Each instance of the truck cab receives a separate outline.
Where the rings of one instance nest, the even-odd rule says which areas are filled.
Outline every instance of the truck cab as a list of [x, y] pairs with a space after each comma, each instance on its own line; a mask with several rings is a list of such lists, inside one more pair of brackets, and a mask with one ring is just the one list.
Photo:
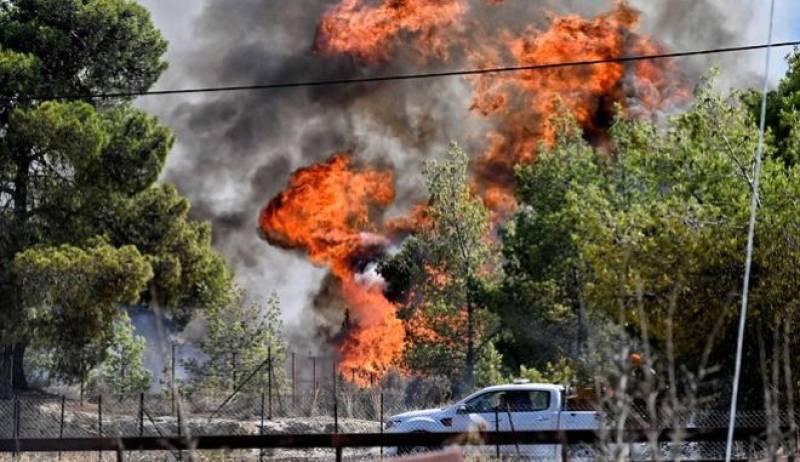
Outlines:
[[585, 430], [593, 430], [599, 428], [598, 414], [593, 411], [571, 411], [567, 409], [565, 389], [561, 385], [537, 383], [516, 383], [486, 387], [445, 408], [408, 412], [390, 417], [386, 423], [387, 431], [392, 433], [421, 432], [513, 431], [558, 430], [562, 429]]

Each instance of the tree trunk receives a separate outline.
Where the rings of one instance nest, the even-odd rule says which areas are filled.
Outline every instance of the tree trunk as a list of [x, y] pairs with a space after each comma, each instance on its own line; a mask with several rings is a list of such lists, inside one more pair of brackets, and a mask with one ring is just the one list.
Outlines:
[[582, 357], [587, 339], [588, 335], [587, 331], [585, 299], [581, 293], [578, 296], [577, 316], [576, 337], [576, 357]]
[[24, 357], [27, 346], [27, 342], [23, 341], [15, 344], [13, 348], [12, 384], [15, 390], [26, 390], [29, 388], [24, 368]]
[[474, 376], [477, 359], [475, 344], [475, 309], [468, 291], [467, 300], [467, 350], [465, 363], [464, 382], [465, 391], [470, 392], [474, 385]]
[[[26, 225], [28, 218], [28, 208], [29, 196], [28, 189], [30, 178], [31, 159], [27, 153], [20, 153], [15, 157], [16, 170], [13, 182], [14, 186], [12, 197], [14, 205], [13, 212], [13, 220], [10, 228], [11, 234], [11, 240], [8, 254], [11, 258], [19, 252], [27, 248], [30, 239]], [[24, 371], [23, 360], [27, 342], [23, 341], [1, 345], [3, 358], [0, 358], [0, 395], [13, 394], [14, 389], [24, 389], [28, 387]], [[22, 313], [19, 288], [14, 275], [10, 273], [11, 286], [10, 291], [11, 296], [5, 310], [10, 308], [15, 317], [10, 326], [4, 327], [18, 333], [24, 324], [24, 320], [16, 317], [16, 313]]]
[[10, 345], [2, 345], [0, 348], [0, 399], [7, 399], [13, 396], [13, 382], [12, 378], [13, 372], [13, 347]]

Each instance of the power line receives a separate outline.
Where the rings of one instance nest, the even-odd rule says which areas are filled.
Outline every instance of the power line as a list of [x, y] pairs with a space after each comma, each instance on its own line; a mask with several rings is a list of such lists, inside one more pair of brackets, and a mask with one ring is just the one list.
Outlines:
[[179, 89], [93, 93], [69, 95], [41, 95], [22, 97], [26, 99], [51, 100], [57, 99], [68, 100], [126, 98], [145, 96], [156, 96], [201, 93], [207, 93], [262, 90], [345, 85], [378, 82], [428, 79], [448, 77], [508, 73], [585, 66], [614, 63], [621, 63], [727, 53], [750, 51], [768, 48], [780, 48], [800, 45], [800, 40], [767, 44], [761, 44], [654, 54], [626, 56], [611, 58], [536, 64], [523, 66], [514, 66], [434, 72], [320, 80], [275, 82], [262, 84], [208, 87]]

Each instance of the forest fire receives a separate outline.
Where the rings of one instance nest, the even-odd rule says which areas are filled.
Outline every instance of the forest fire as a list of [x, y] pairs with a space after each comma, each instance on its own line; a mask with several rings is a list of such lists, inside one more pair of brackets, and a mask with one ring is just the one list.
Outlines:
[[327, 162], [296, 171], [290, 179], [288, 187], [262, 210], [259, 221], [262, 233], [270, 244], [291, 249], [304, 249], [312, 263], [328, 267], [340, 283], [341, 293], [348, 306], [351, 324], [344, 339], [339, 345], [341, 370], [357, 369], [366, 372], [382, 373], [397, 360], [403, 348], [404, 328], [396, 316], [396, 309], [383, 295], [381, 285], [357, 279], [358, 268], [352, 266], [353, 257], [363, 248], [378, 245], [384, 240], [370, 219], [370, 213], [388, 205], [394, 200], [393, 175], [387, 171], [357, 170], [351, 168], [349, 158], [343, 154], [336, 154]]
[[[465, 0], [343, 0], [325, 13], [318, 26], [314, 49], [322, 58], [350, 56], [356, 66], [370, 68], [389, 65], [394, 60], [420, 65], [454, 65], [475, 68], [535, 65], [574, 61], [595, 61], [663, 51], [654, 39], [635, 33], [640, 12], [618, 1], [610, 12], [588, 19], [573, 14], [551, 18], [546, 28], [527, 27], [522, 31], [483, 29], [480, 22], [468, 22], [469, 9], [476, 3]], [[553, 117], [565, 112], [572, 115], [592, 142], [603, 145], [616, 108], [636, 116], [647, 116], [685, 102], [689, 97], [674, 61], [662, 60], [632, 63], [607, 62], [577, 67], [561, 67], [468, 77], [473, 97], [463, 107], [490, 127], [483, 135], [485, 149], [473, 159], [472, 186], [497, 219], [510, 215], [516, 207], [513, 192], [515, 166], [534, 162], [539, 147], [552, 145], [557, 135]], [[381, 285], [359, 283], [348, 261], [368, 241], [381, 240], [380, 233], [409, 232], [425, 220], [424, 206], [416, 206], [406, 218], [395, 219], [384, 227], [371, 211], [379, 211], [394, 202], [391, 171], [352, 170], [345, 155], [338, 155], [325, 162], [295, 172], [286, 190], [270, 202], [260, 216], [261, 229], [269, 242], [283, 247], [304, 249], [314, 264], [327, 266], [341, 284], [341, 293], [349, 308], [351, 326], [336, 346], [341, 355], [341, 367], [382, 373], [390, 368], [402, 354], [406, 327], [396, 316], [396, 308], [383, 297]], [[484, 0], [480, 8], [504, 8], [503, 1]], [[398, 45], [412, 43], [411, 52], [401, 50]]]
[[[402, 32], [411, 37], [414, 52], [429, 62], [456, 63], [473, 68], [519, 67], [566, 62], [608, 60], [626, 56], [657, 53], [664, 50], [655, 40], [635, 33], [640, 12], [619, 1], [610, 12], [591, 19], [570, 15], [552, 18], [547, 29], [527, 28], [520, 33], [505, 29], [482, 30], [480, 23], [470, 23], [468, 29], [462, 22], [470, 3], [462, 0], [397, 0], [374, 3], [361, 0], [345, 0], [330, 10], [321, 21], [317, 33], [316, 49], [327, 55], [347, 54], [370, 67], [389, 61], [393, 43]], [[572, 114], [590, 138], [602, 143], [617, 103], [624, 110], [648, 113], [669, 108], [688, 100], [689, 95], [673, 60], [659, 60], [626, 64], [613, 62], [576, 67], [553, 68], [473, 77], [473, 98], [469, 109], [475, 114], [491, 121], [494, 128], [486, 134], [486, 149], [475, 162], [475, 186], [491, 210], [504, 214], [513, 208], [513, 176], [515, 166], [533, 161], [541, 143], [548, 145], [554, 141], [556, 131], [551, 118], [562, 110]], [[484, 1], [498, 9], [503, 7], [503, 1]]]

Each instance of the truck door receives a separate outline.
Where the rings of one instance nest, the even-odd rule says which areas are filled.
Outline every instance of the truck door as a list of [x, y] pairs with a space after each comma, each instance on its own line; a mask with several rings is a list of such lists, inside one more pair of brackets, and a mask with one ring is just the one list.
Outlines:
[[[551, 402], [552, 392], [544, 390], [513, 390], [507, 392], [501, 399], [500, 406], [505, 418], [502, 423], [501, 430], [512, 431], [549, 431], [557, 429], [558, 421], [558, 414], [555, 403]], [[513, 454], [525, 458], [542, 458], [549, 459], [554, 457], [558, 460], [558, 445], [515, 445], [513, 446], [503, 446], [501, 451], [505, 454]]]
[[558, 413], [551, 409], [551, 392], [544, 390], [509, 390], [500, 399], [500, 409], [506, 418], [505, 423], [506, 428], [500, 429], [512, 431], [556, 430]]
[[507, 429], [507, 417], [501, 412], [495, 411], [501, 401], [505, 391], [490, 391], [474, 397], [464, 403], [457, 408], [456, 413], [452, 423], [452, 431], [468, 431], [476, 429], [486, 431], [494, 431], [498, 426], [501, 431]]

